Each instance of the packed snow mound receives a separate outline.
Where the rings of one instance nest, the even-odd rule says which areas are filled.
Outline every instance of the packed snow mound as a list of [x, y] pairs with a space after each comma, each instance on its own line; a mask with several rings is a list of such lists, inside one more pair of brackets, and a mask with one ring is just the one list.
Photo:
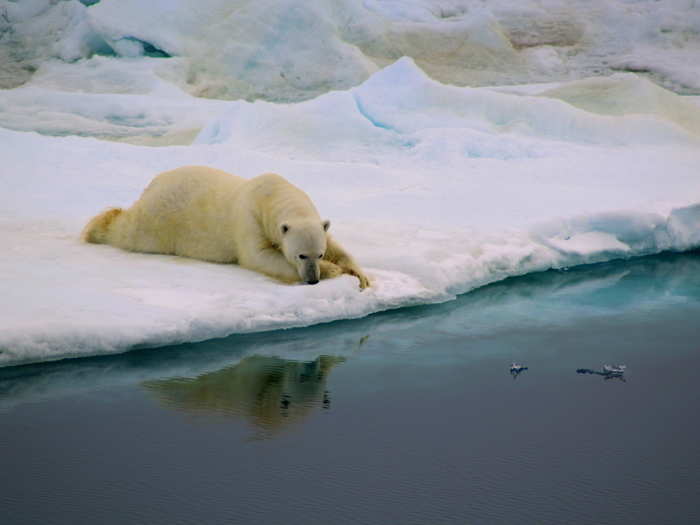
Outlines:
[[291, 105], [237, 101], [220, 117], [213, 120], [196, 138], [198, 144], [227, 144], [235, 148], [282, 153], [316, 159], [347, 162], [370, 158], [380, 163], [383, 156], [402, 163], [433, 162], [437, 156], [508, 159], [544, 156], [560, 142], [623, 146], [633, 144], [700, 144], [700, 108], [678, 96], [632, 74], [578, 81], [553, 90], [546, 90], [539, 96], [527, 96], [478, 88], [461, 88], [441, 84], [431, 79], [409, 58], [404, 58], [377, 73], [360, 86], [347, 91], [327, 93], [313, 100]]
[[86, 7], [77, 1], [27, 0], [20, 1], [1, 0], [0, 5], [0, 90], [15, 87], [26, 82], [46, 59], [57, 58], [67, 62], [72, 62], [99, 52], [105, 52], [109, 49], [104, 41], [92, 28], [88, 20]]
[[34, 131], [49, 135], [75, 135], [124, 140], [151, 145], [189, 143], [203, 126], [222, 111], [223, 101], [196, 99], [160, 78], [164, 65], [160, 60], [148, 57], [137, 59], [115, 59], [111, 57], [95, 56], [74, 64], [53, 60], [43, 63], [30, 82], [20, 87], [3, 92], [0, 96], [0, 126], [19, 131]]
[[[305, 148], [318, 157], [347, 161], [398, 149], [414, 160], [425, 155], [432, 156], [435, 148], [450, 149], [456, 156], [517, 158], [542, 155], [548, 145], [532, 140], [542, 138], [604, 144], [619, 144], [689, 140], [700, 135], [700, 108], [686, 97], [678, 96], [637, 75], [624, 74], [586, 79], [561, 85], [531, 86], [528, 94], [518, 93], [516, 88], [460, 88], [439, 83], [422, 71], [412, 59], [405, 57], [374, 74], [360, 86], [346, 91], [333, 91], [296, 105], [194, 98], [164, 79], [175, 63], [151, 57], [129, 59], [97, 56], [72, 64], [53, 60], [44, 63], [29, 83], [0, 95], [0, 126], [20, 131], [36, 131], [49, 135], [77, 135], [124, 140], [147, 144], [187, 144], [206, 126], [196, 141], [200, 143], [220, 143], [229, 141], [240, 146], [300, 154]], [[327, 149], [327, 141], [347, 143], [348, 148]], [[328, 157], [342, 152], [345, 158]]]
[[697, 105], [687, 99], [662, 88], [648, 80], [633, 74], [617, 74], [610, 77], [597, 77], [574, 82], [540, 93], [541, 95], [559, 99], [590, 112], [606, 115], [655, 115], [661, 118], [675, 123], [694, 135], [700, 136], [700, 112]]
[[166, 0], [150, 3], [147, 8], [138, 0], [103, 1], [90, 9], [92, 24], [120, 56], [135, 56], [140, 53], [133, 41], [145, 41], [171, 55], [188, 57], [190, 61], [180, 77], [172, 77], [195, 95], [216, 98], [262, 98], [287, 101], [310, 97], [329, 90], [347, 88], [367, 78], [377, 67], [354, 46], [341, 38], [334, 2], [301, 2], [297, 0], [246, 0], [234, 3], [223, 0], [183, 1], [176, 5]]

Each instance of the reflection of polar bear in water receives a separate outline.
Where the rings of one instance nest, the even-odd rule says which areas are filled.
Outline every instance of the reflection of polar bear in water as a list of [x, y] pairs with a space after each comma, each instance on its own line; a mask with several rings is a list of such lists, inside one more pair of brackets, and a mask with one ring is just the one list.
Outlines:
[[235, 263], [288, 283], [303, 281], [310, 284], [346, 273], [358, 277], [361, 289], [367, 287], [370, 282], [350, 255], [327, 234], [330, 222], [321, 220], [314, 205], [305, 193], [278, 175], [266, 174], [247, 180], [213, 168], [190, 166], [163, 173], [154, 178], [136, 203], [129, 210], [111, 209], [93, 218], [83, 230], [82, 237], [86, 242], [110, 244], [131, 251], [177, 255], [223, 263]]
[[258, 427], [267, 431], [274, 431], [293, 421], [302, 420], [317, 406], [329, 407], [330, 400], [326, 387], [326, 381], [332, 368], [346, 360], [342, 357], [322, 356], [310, 362], [291, 361], [275, 357], [251, 356], [228, 368], [202, 375], [193, 380], [172, 379], [149, 381], [143, 384], [166, 405], [188, 412], [209, 412], [245, 416]]

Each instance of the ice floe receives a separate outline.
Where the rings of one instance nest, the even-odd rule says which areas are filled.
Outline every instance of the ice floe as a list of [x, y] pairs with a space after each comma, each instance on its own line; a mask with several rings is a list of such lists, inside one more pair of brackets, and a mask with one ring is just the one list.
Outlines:
[[[0, 261], [0, 366], [130, 350], [357, 317], [392, 308], [448, 300], [463, 292], [515, 275], [700, 246], [700, 104], [663, 88], [643, 76], [630, 73], [572, 80], [565, 75], [544, 78], [570, 81], [528, 85], [469, 87], [446, 84], [426, 57], [391, 57], [386, 42], [434, 42], [474, 25], [468, 44], [505, 50], [516, 64], [527, 64], [526, 49], [542, 60], [578, 69], [578, 53], [568, 62], [549, 48], [578, 46], [590, 33], [593, 17], [624, 12], [665, 14], [670, 33], [654, 33], [665, 19], [645, 20], [657, 53], [666, 53], [666, 39], [686, 31], [696, 13], [693, 3], [648, 3], [600, 4], [600, 9], [551, 26], [543, 10], [536, 35], [515, 21], [516, 12], [544, 9], [528, 2], [518, 10], [496, 1], [488, 11], [473, 2], [373, 2], [304, 5], [290, 1], [262, 28], [258, 4], [242, 2], [224, 12], [223, 2], [153, 2], [136, 18], [136, 3], [103, 1], [87, 8], [74, 2], [34, 4], [36, 13], [13, 2], [0, 18], [14, 24], [13, 38], [32, 33], [27, 24], [52, 21], [58, 4], [91, 38], [82, 59], [40, 46], [14, 65], [39, 61], [36, 72], [18, 88], [0, 91], [0, 238], [6, 251]], [[284, 286], [241, 268], [170, 257], [127, 253], [110, 247], [81, 244], [77, 237], [86, 220], [108, 206], [129, 206], [157, 172], [189, 164], [206, 164], [246, 177], [277, 171], [308, 192], [324, 217], [332, 220], [333, 233], [369, 273], [374, 286], [361, 293], [350, 276], [323, 282], [316, 286]], [[227, 71], [216, 77], [231, 97], [244, 96], [258, 101], [197, 98], [185, 79], [200, 44], [210, 46], [241, 19], [249, 26], [232, 33], [231, 47], [220, 51], [235, 54], [250, 31], [256, 32], [259, 63], [248, 56], [247, 68], [224, 60]], [[287, 92], [266, 77], [283, 58], [286, 74], [308, 63], [319, 66], [307, 83]], [[298, 34], [286, 51], [276, 42], [289, 23]], [[324, 62], [330, 55], [341, 70], [348, 60], [358, 61], [345, 78]], [[243, 92], [226, 78], [239, 73], [257, 92]], [[320, 10], [326, 18], [302, 32], [308, 13]], [[314, 60], [326, 42], [336, 53]], [[211, 40], [203, 43], [198, 32], [211, 25]], [[621, 40], [600, 40], [612, 49], [622, 49]], [[118, 56], [96, 55], [105, 44]], [[695, 38], [690, 33], [680, 48], [691, 49]], [[502, 74], [508, 73], [507, 61], [492, 66]], [[295, 103], [271, 103], [281, 99], [305, 99]], [[640, 29], [625, 29], [625, 39]], [[300, 45], [310, 53], [296, 56]], [[188, 16], [197, 22], [183, 27]]]

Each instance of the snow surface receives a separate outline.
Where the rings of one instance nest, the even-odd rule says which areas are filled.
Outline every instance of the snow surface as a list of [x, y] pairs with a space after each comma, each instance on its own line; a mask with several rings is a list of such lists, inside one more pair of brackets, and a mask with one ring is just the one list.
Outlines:
[[[569, 56], [550, 49], [577, 36], [576, 21], [585, 18], [583, 34], [609, 35], [599, 45], [616, 54], [633, 35], [652, 50], [643, 58], [659, 65], [675, 34], [678, 53], [693, 48], [694, 2], [594, 2], [598, 9], [580, 10], [581, 3], [523, 2], [516, 10], [504, 2], [428, 1], [286, 2], [261, 26], [264, 2], [174, 2], [114, 2], [104, 0], [88, 8], [75, 2], [38, 1], [0, 4], [0, 20], [13, 20], [14, 30], [0, 34], [17, 60], [39, 60], [36, 72], [20, 86], [0, 93], [0, 238], [5, 249], [0, 261], [0, 366], [101, 354], [358, 317], [390, 308], [449, 300], [459, 294], [504, 278], [537, 271], [700, 246], [700, 105], [696, 99], [665, 90], [646, 75], [619, 73], [561, 82], [568, 75], [547, 75], [543, 84], [460, 87], [439, 82], [439, 70], [456, 73], [461, 68], [427, 55], [393, 61], [399, 39], [419, 49], [436, 49], [467, 31], [468, 56], [494, 58], [483, 66], [511, 84], [531, 66], [522, 53], [557, 62], [580, 75], [597, 50], [583, 47]], [[238, 267], [165, 256], [136, 254], [79, 242], [78, 235], [87, 220], [108, 206], [129, 206], [156, 173], [187, 164], [210, 165], [248, 178], [269, 170], [280, 173], [309, 193], [339, 240], [369, 273], [373, 287], [360, 293], [356, 279], [346, 276], [311, 286], [285, 286]], [[242, 70], [222, 59], [223, 73], [206, 77], [222, 84], [226, 97], [244, 93], [228, 75], [241, 73], [241, 81], [257, 90], [250, 98], [309, 99], [291, 104], [198, 98], [185, 79], [194, 59], [207, 48], [214, 60], [236, 56], [249, 36], [257, 57]], [[319, 68], [290, 91], [278, 87], [269, 76], [281, 59], [293, 70], [307, 63]], [[614, 18], [622, 12], [645, 13], [646, 33]], [[31, 50], [17, 43], [47, 27], [59, 27]], [[83, 59], [57, 52], [70, 42], [85, 44]], [[205, 42], [195, 30], [203, 19], [211, 26], [211, 42]], [[681, 76], [694, 70], [681, 62], [663, 64]], [[237, 19], [230, 47], [215, 47]], [[140, 56], [156, 47], [174, 58]], [[104, 44], [123, 56], [94, 55]], [[613, 39], [608, 32], [615, 26], [622, 32]], [[536, 30], [517, 22], [522, 15]], [[308, 26], [310, 12], [320, 20]], [[290, 37], [287, 49], [277, 41]]]

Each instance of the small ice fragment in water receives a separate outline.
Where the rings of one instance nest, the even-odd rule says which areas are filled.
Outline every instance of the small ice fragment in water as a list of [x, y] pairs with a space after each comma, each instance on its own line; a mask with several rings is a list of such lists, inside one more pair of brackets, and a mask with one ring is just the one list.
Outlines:
[[622, 374], [624, 373], [626, 369], [626, 365], [603, 365], [603, 371], [604, 373], [613, 374]]
[[619, 379], [625, 383], [624, 373], [626, 369], [626, 365], [603, 365], [602, 370], [603, 371], [599, 371], [590, 369], [577, 369], [577, 374], [591, 374], [603, 376], [606, 380], [611, 379]]
[[513, 376], [514, 378], [518, 376], [521, 372], [528, 369], [529, 368], [525, 366], [517, 363], [512, 363], [510, 368], [510, 372]]

